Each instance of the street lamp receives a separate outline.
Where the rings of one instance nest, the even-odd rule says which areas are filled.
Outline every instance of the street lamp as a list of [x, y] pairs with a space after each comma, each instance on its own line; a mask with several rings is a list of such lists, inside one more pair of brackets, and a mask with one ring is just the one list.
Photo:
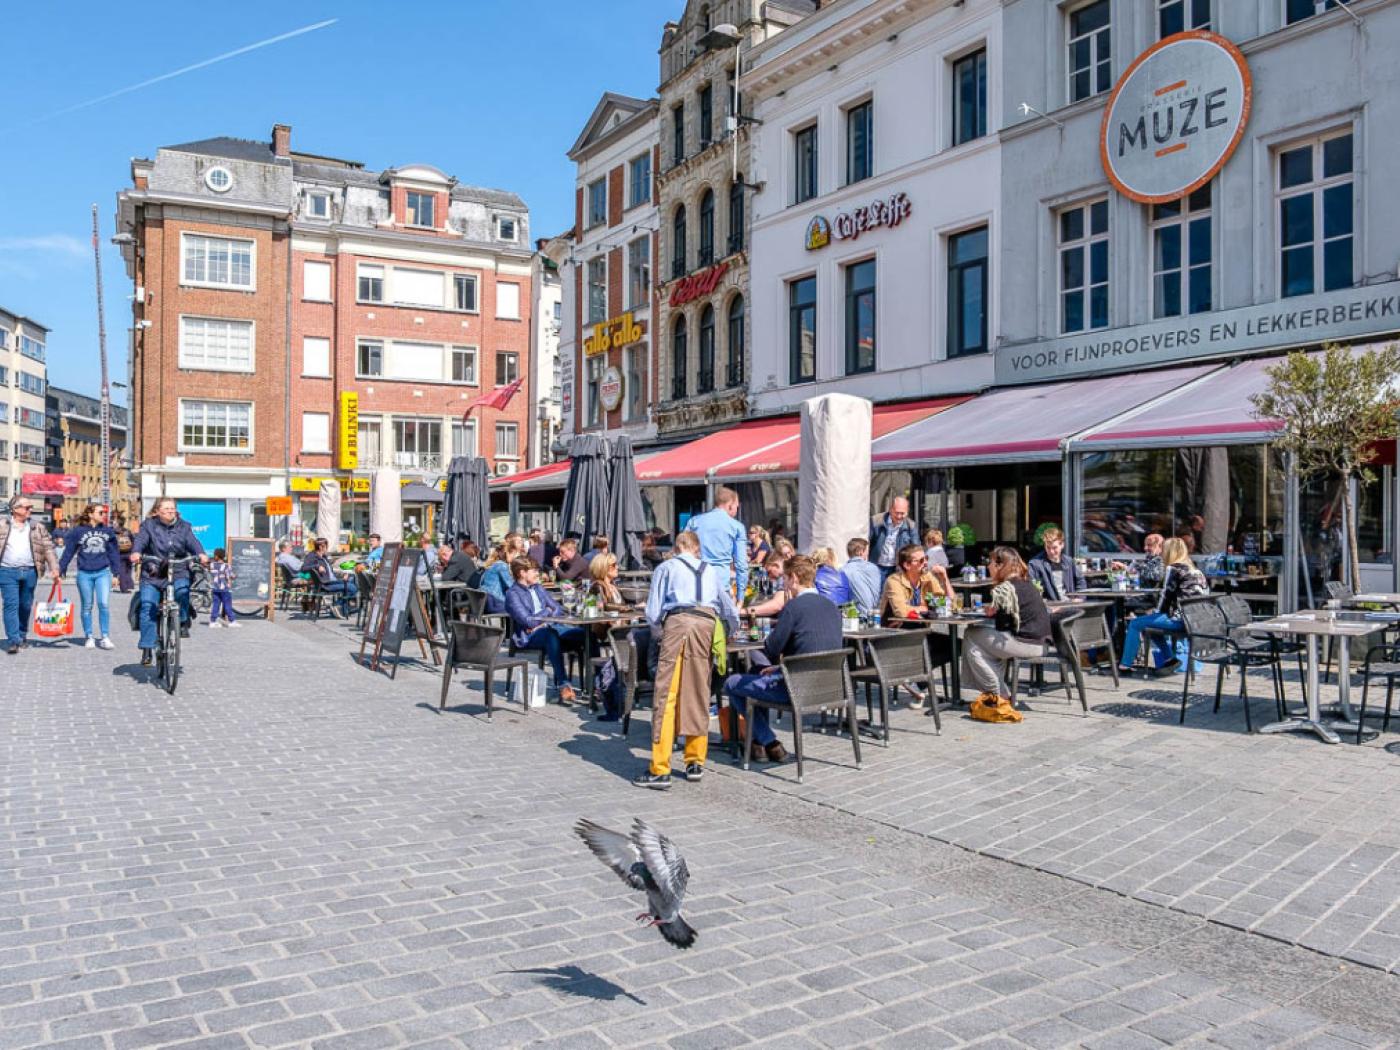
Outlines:
[[738, 129], [745, 124], [761, 124], [756, 118], [745, 116], [740, 112], [740, 80], [742, 72], [742, 58], [741, 51], [744, 38], [737, 26], [732, 23], [720, 23], [707, 31], [699, 40], [700, 47], [707, 51], [732, 46], [735, 53], [735, 63], [730, 115], [726, 119], [726, 128], [732, 136], [732, 180], [747, 189], [760, 189], [758, 185], [738, 181]]

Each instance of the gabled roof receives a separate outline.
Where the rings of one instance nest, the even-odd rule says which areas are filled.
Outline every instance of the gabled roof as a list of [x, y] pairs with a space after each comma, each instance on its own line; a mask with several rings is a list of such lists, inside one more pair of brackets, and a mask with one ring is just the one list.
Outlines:
[[243, 139], [225, 136], [219, 136], [185, 143], [161, 147], [166, 150], [228, 158], [232, 159], [265, 163], [273, 163], [277, 162], [270, 142]]
[[[641, 99], [612, 92], [605, 92], [585, 124], [581, 133], [567, 153], [570, 160], [577, 160], [576, 155], [583, 149], [603, 140], [616, 129], [628, 126], [640, 115], [656, 110], [659, 104], [657, 99]], [[620, 117], [620, 122], [613, 123], [614, 114]]]

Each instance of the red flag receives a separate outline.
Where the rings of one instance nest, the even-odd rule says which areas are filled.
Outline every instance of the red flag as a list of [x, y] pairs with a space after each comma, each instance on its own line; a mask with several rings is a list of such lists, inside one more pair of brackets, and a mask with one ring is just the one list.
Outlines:
[[468, 403], [466, 410], [477, 407], [484, 407], [499, 410], [504, 409], [523, 384], [523, 379], [518, 379], [507, 385], [496, 389], [489, 394], [479, 397]]

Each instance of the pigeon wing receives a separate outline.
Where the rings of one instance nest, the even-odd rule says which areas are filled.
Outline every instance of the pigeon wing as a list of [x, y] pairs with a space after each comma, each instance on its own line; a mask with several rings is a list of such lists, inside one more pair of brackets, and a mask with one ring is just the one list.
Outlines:
[[686, 891], [690, 875], [686, 862], [673, 842], [650, 825], [635, 817], [631, 842], [639, 851], [642, 860], [657, 885], [657, 890], [662, 900], [670, 906], [663, 910], [667, 914], [674, 914], [679, 908]]
[[635, 890], [647, 890], [642, 856], [634, 842], [623, 834], [603, 827], [586, 819], [581, 818], [573, 828], [594, 854], [615, 872], [623, 881]]

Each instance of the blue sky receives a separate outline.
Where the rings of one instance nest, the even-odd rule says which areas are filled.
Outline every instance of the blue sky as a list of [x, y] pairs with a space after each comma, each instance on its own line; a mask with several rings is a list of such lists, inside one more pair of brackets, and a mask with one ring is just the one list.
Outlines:
[[[5, 13], [6, 83], [0, 125], [8, 149], [0, 174], [0, 305], [49, 325], [49, 381], [95, 395], [98, 388], [96, 317], [90, 244], [90, 206], [99, 204], [112, 376], [124, 375], [130, 287], [111, 237], [117, 191], [129, 184], [129, 158], [153, 155], [157, 147], [216, 135], [266, 139], [274, 122], [292, 124], [294, 148], [358, 160], [373, 168], [419, 162], [434, 164], [465, 182], [516, 191], [529, 203], [534, 236], [557, 233], [572, 223], [573, 167], [564, 155], [604, 90], [649, 97], [656, 89], [661, 25], [682, 12], [684, 0], [473, 0], [405, 5], [372, 2], [292, 4], [247, 0], [217, 6], [155, 2], [134, 6], [89, 0], [78, 3], [9, 5]], [[334, 17], [336, 24], [71, 112], [55, 112], [258, 41]]]

